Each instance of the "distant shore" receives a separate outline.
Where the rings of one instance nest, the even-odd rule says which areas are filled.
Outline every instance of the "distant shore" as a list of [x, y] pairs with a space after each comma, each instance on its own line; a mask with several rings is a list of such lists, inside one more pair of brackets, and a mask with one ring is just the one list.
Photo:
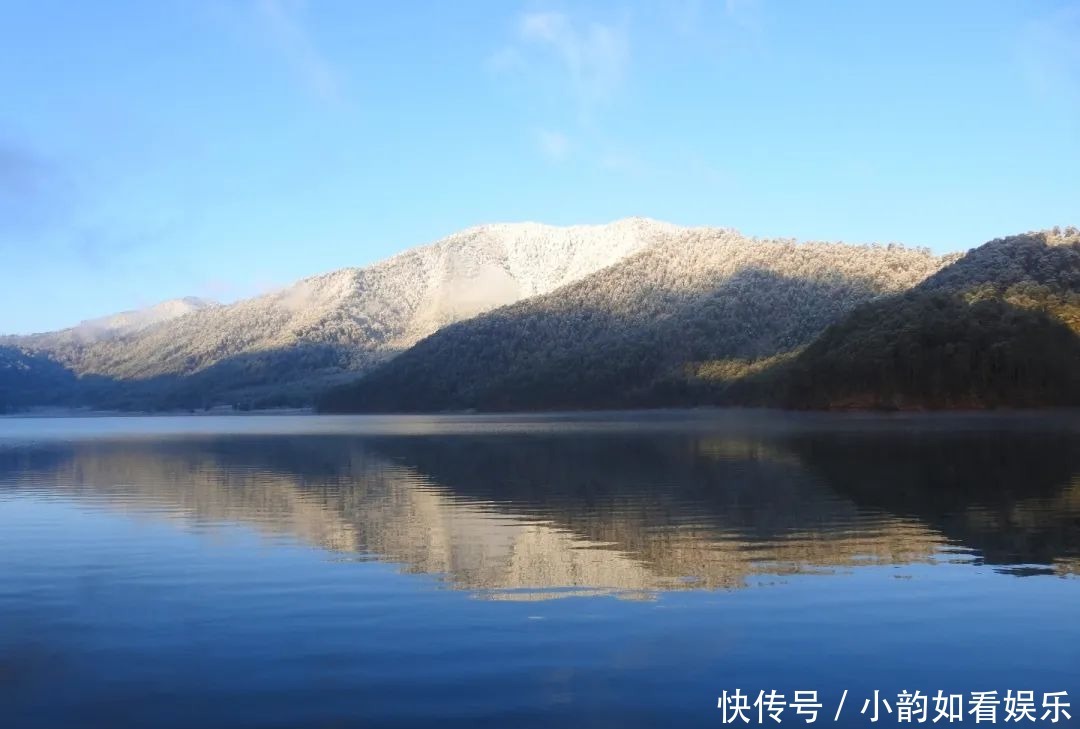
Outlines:
[[106, 417], [169, 417], [186, 416], [195, 417], [218, 416], [275, 415], [294, 415], [315, 414], [314, 408], [279, 408], [259, 410], [244, 410], [227, 407], [219, 407], [206, 410], [192, 410], [182, 409], [166, 411], [101, 410], [82, 408], [51, 408], [39, 407], [17, 412], [0, 414], [0, 418], [70, 418], [83, 417], [87, 418]]
[[495, 420], [513, 421], [534, 419], [551, 421], [653, 420], [678, 419], [704, 420], [737, 416], [741, 419], [772, 418], [785, 415], [795, 419], [863, 420], [896, 422], [928, 420], [944, 421], [967, 418], [1044, 418], [1048, 416], [1080, 417], [1080, 408], [1071, 407], [1049, 408], [875, 408], [858, 408], [854, 407], [822, 409], [726, 406], [699, 406], [695, 407], [664, 407], [652, 408], [491, 411], [464, 410], [458, 411], [418, 412], [321, 413], [311, 407], [245, 410], [222, 407], [205, 410], [140, 411], [126, 410], [100, 410], [80, 408], [35, 408], [20, 412], [0, 414], [0, 419], [99, 418], [172, 418], [308, 416], [337, 419], [360, 418], [420, 418]]

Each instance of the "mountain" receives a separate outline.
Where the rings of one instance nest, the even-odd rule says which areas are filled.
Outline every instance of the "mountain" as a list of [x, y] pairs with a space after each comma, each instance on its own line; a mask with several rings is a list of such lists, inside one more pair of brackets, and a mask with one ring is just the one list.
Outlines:
[[800, 354], [773, 384], [782, 392], [781, 404], [796, 407], [954, 408], [1080, 406], [1080, 229], [1065, 228], [997, 239], [975, 249], [903, 295], [859, 307]]
[[912, 288], [953, 259], [933, 256], [928, 250], [876, 245], [865, 246], [752, 239], [730, 230], [702, 228], [671, 228], [661, 241], [616, 264], [555, 291], [444, 328], [355, 383], [332, 390], [319, 401], [323, 411], [395, 411], [544, 409], [695, 404], [702, 401], [702, 384], [718, 372], [738, 377], [789, 357], [862, 303]]
[[549, 292], [673, 235], [676, 227], [644, 219], [628, 219], [606, 225], [557, 227], [529, 223], [479, 226], [367, 267], [345, 269], [303, 280], [282, 290], [228, 305], [209, 305], [189, 299], [85, 324], [57, 333], [0, 339], [0, 343], [60, 365], [82, 379], [93, 375], [93, 387], [81, 388], [81, 399], [94, 405], [131, 408], [203, 406], [224, 403], [301, 404], [329, 383], [351, 377], [403, 350], [443, 326], [524, 298]]
[[[216, 304], [195, 296], [166, 301], [143, 309], [127, 311], [104, 317], [84, 321], [73, 327], [58, 331], [18, 337], [0, 337], [0, 413], [36, 405], [61, 405], [82, 404], [81, 394], [95, 378], [83, 381], [59, 359], [73, 360], [76, 353], [95, 343], [128, 335]], [[65, 353], [66, 357], [60, 358], [53, 355]]]
[[687, 228], [636, 218], [599, 226], [551, 227], [532, 223], [479, 226], [375, 264], [311, 277], [282, 290], [227, 305], [189, 298], [98, 319], [62, 331], [0, 339], [0, 411], [43, 405], [83, 405], [129, 409], [196, 408], [224, 404], [252, 407], [310, 404], [321, 392], [320, 407], [327, 411], [395, 411], [544, 409], [745, 404], [811, 408], [935, 408], [1080, 405], [1080, 232], [1071, 227], [998, 239], [960, 256], [938, 257], [921, 248], [753, 239], [725, 229]]
[[61, 365], [42, 355], [36, 355], [18, 348], [0, 345], [0, 414], [34, 405], [56, 405], [73, 396], [77, 383], [75, 376]]
[[7, 341], [40, 351], [54, 351], [74, 346], [89, 344], [107, 339], [130, 335], [151, 327], [208, 307], [216, 306], [216, 302], [196, 297], [186, 297], [166, 301], [141, 309], [127, 311], [81, 322], [73, 327], [53, 332], [40, 333], [19, 337], [1, 337], [0, 341]]
[[216, 302], [196, 297], [185, 297], [166, 301], [143, 309], [126, 311], [121, 313], [82, 322], [71, 330], [87, 340], [94, 340], [134, 333], [160, 323], [169, 321], [199, 310], [217, 305]]

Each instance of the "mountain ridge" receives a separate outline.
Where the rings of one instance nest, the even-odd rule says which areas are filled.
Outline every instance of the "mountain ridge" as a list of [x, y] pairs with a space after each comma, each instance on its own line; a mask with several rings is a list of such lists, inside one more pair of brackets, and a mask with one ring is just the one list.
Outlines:
[[758, 388], [784, 391], [777, 402], [786, 406], [818, 408], [884, 408], [895, 409], [1080, 406], [1080, 229], [1057, 228], [996, 239], [975, 249], [904, 294], [860, 307], [831, 327], [792, 362], [789, 370], [757, 384]]
[[[114, 380], [113, 390], [139, 390], [139, 400], [153, 400], [153, 390], [202, 388], [207, 399], [220, 404], [267, 397], [306, 400], [326, 382], [361, 371], [393, 355], [445, 325], [525, 297], [544, 293], [613, 263], [669, 234], [677, 226], [635, 217], [602, 225], [550, 226], [533, 223], [507, 223], [476, 226], [363, 267], [351, 267], [307, 277], [283, 289], [229, 304], [208, 306], [106, 338], [72, 337], [73, 330], [0, 339], [0, 345], [23, 349], [35, 356], [47, 356], [80, 377], [100, 378], [94, 400], [110, 405], [106, 380]], [[198, 374], [198, 382], [186, 382]]]
[[650, 390], [681, 366], [722, 356], [747, 358], [772, 357], [793, 350], [859, 303], [881, 294], [908, 289], [945, 265], [951, 259], [901, 245], [861, 245], [750, 238], [728, 229], [684, 228], [674, 237], [547, 295], [527, 299], [442, 329], [351, 386], [332, 391], [319, 402], [327, 411], [375, 411], [640, 406], [654, 404]]
[[[645, 218], [628, 218], [601, 225], [551, 226], [535, 223], [500, 223], [475, 226], [362, 267], [350, 267], [302, 278], [288, 287], [226, 305], [190, 297], [83, 322], [58, 332], [0, 338], [0, 410], [48, 404], [143, 410], [204, 408], [221, 405], [248, 408], [317, 404], [327, 412], [544, 409], [746, 404], [812, 408], [1037, 405], [1080, 390], [1080, 231], [1070, 227], [996, 239], [962, 254], [935, 255], [926, 248], [747, 237], [730, 228], [686, 227]], [[1000, 382], [1000, 371], [1027, 383], [1022, 387]], [[930, 391], [916, 382], [922, 376], [936, 378]]]
[[81, 320], [77, 324], [59, 329], [25, 334], [0, 334], [0, 341], [18, 342], [24, 345], [59, 337], [65, 337], [85, 342], [90, 342], [105, 337], [132, 332], [170, 320], [204, 308], [222, 305], [215, 301], [195, 296], [185, 296], [164, 300], [144, 307], [125, 310], [88, 319]]

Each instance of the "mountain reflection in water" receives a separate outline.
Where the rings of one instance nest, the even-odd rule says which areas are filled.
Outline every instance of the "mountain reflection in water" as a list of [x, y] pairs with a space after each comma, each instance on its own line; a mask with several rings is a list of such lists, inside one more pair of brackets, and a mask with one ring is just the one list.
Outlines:
[[88, 507], [176, 521], [191, 530], [209, 532], [239, 523], [276, 540], [295, 540], [332, 551], [401, 564], [406, 571], [440, 576], [449, 585], [492, 598], [523, 600], [598, 593], [641, 599], [669, 589], [738, 589], [778, 575], [846, 570], [865, 564], [909, 564], [958, 560], [989, 564], [1015, 575], [1080, 572], [1080, 433], [1074, 428], [905, 428], [671, 429], [588, 431], [567, 427], [539, 431], [446, 429], [415, 433], [369, 432], [193, 433], [164, 437], [49, 438], [0, 446], [0, 493], [69, 501]]

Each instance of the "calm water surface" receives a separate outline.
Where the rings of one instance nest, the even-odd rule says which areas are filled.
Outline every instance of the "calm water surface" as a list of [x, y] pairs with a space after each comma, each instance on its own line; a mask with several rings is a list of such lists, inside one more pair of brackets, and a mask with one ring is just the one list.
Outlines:
[[[0, 727], [107, 727], [612, 726], [720, 725], [717, 698], [723, 690], [817, 690], [825, 707], [818, 726], [870, 726], [858, 709], [874, 691], [1068, 690], [1075, 704], [1080, 692], [1080, 424], [1078, 416], [834, 416], [712, 412], [638, 415], [507, 417], [255, 417], [0, 419]], [[838, 723], [832, 716], [845, 689], [851, 693]]]

